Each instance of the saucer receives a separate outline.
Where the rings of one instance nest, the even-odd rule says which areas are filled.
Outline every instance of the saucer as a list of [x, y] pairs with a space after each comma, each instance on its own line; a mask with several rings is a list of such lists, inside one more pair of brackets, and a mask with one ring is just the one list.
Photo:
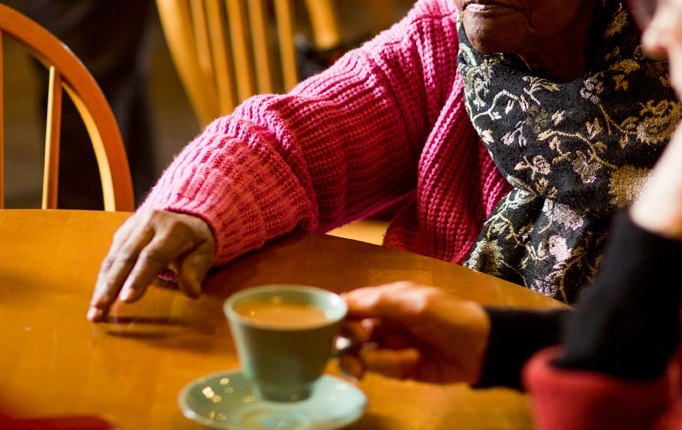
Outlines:
[[239, 371], [221, 371], [194, 380], [181, 390], [178, 397], [178, 404], [185, 417], [212, 429], [246, 430], [275, 429], [281, 430], [300, 429], [330, 430], [346, 426], [358, 419], [364, 412], [367, 402], [365, 394], [356, 387], [340, 379], [325, 375], [316, 382], [312, 397], [299, 402], [283, 403], [264, 400], [256, 396], [255, 389], [244, 375]]

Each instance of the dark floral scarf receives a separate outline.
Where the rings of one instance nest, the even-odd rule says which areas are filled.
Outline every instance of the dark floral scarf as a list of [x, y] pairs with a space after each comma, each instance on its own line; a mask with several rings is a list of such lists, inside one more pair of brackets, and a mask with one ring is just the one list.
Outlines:
[[618, 11], [608, 23], [601, 39], [601, 44], [588, 59], [588, 70], [583, 77], [567, 83], [558, 83], [531, 75], [522, 63], [509, 55], [482, 55], [471, 47], [460, 21], [459, 28], [460, 46], [459, 69], [465, 83], [466, 108], [471, 120], [499, 169], [514, 188], [500, 203], [486, 223], [477, 243], [466, 262], [467, 266], [515, 282], [552, 297], [573, 304], [578, 298], [578, 293], [592, 278], [599, 263], [609, 221], [617, 210], [632, 203], [679, 120], [681, 109], [667, 78], [668, 63], [647, 60], [639, 44], [639, 34], [626, 11]]

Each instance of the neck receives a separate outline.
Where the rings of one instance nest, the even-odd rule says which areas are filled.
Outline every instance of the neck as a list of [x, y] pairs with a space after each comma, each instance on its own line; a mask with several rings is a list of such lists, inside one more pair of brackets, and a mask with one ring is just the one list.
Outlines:
[[574, 44], [567, 46], [559, 43], [555, 49], [541, 49], [525, 54], [519, 54], [519, 56], [533, 74], [545, 78], [558, 82], [569, 82], [580, 77], [585, 73], [586, 63], [587, 63], [585, 54], [587, 46], [582, 44], [578, 46]]
[[[587, 63], [587, 54], [593, 43], [601, 34], [601, 30], [606, 20], [610, 19], [618, 9], [613, 7], [614, 3], [609, 1], [604, 3], [600, 2], [594, 6], [594, 10], [587, 9], [573, 21], [572, 25], [565, 31], [552, 38], [539, 38], [528, 44], [528, 49], [518, 53], [518, 55], [531, 71], [536, 75], [559, 82], [567, 82], [580, 77], [584, 74]], [[595, 28], [600, 30], [595, 32]]]

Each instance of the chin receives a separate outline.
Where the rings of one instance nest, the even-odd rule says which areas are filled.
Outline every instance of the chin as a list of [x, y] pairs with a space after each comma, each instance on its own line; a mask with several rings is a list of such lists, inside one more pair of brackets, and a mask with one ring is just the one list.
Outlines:
[[485, 35], [482, 37], [476, 34], [471, 37], [468, 33], [467, 35], [473, 47], [478, 51], [484, 54], [513, 53], [517, 51], [517, 46], [512, 39], [501, 37], [498, 35], [493, 36]]
[[465, 32], [473, 47], [483, 54], [507, 53], [516, 52], [520, 46], [523, 46], [521, 38], [524, 32], [520, 31], [510, 32], [504, 31], [500, 31], [501, 28], [521, 28], [515, 19], [483, 19], [480, 17], [470, 17], [463, 21]]

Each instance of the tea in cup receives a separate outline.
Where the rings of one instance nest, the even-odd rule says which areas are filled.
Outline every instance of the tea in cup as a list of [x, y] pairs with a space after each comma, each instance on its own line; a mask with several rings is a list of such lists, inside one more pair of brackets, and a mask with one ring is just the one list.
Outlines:
[[267, 400], [283, 402], [293, 402], [307, 399], [312, 393], [315, 383], [323, 374], [329, 359], [333, 354], [335, 340], [348, 308], [341, 297], [333, 292], [310, 286], [278, 284], [254, 287], [233, 294], [225, 301], [224, 308], [244, 374], [254, 385], [261, 397]]

